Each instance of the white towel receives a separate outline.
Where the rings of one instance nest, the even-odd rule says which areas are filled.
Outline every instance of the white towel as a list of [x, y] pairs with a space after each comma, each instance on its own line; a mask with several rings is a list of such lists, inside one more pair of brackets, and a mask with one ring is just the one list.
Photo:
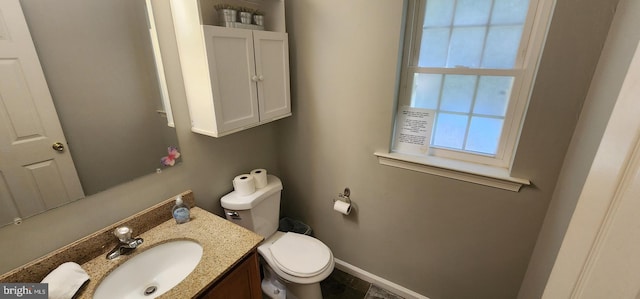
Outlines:
[[41, 282], [44, 283], [48, 283], [49, 299], [71, 299], [82, 285], [89, 279], [89, 275], [77, 263], [71, 262], [67, 262], [62, 264], [54, 270], [49, 273]]

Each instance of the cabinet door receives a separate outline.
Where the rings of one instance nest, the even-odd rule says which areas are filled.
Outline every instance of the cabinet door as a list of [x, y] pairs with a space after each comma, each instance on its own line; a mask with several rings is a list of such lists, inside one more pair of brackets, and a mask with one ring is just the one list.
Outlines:
[[291, 115], [290, 94], [289, 60], [288, 45], [288, 37], [286, 33], [279, 32], [257, 31], [253, 31], [255, 52], [256, 68], [256, 73], [258, 77], [258, 96], [261, 122], [267, 122], [287, 116]]
[[212, 88], [214, 110], [218, 131], [222, 136], [226, 132], [232, 131], [259, 123], [259, 115], [256, 84], [254, 50], [252, 32], [248, 30], [210, 26], [204, 26], [204, 31], [208, 62]]
[[259, 268], [257, 253], [254, 251], [242, 262], [237, 266], [224, 278], [211, 289], [198, 298], [203, 299], [261, 299], [262, 295]]

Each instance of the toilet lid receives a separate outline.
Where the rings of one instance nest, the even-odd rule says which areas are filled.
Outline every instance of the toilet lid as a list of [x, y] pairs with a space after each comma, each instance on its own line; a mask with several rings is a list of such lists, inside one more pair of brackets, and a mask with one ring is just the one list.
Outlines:
[[281, 270], [291, 275], [299, 277], [310, 277], [316, 275], [326, 269], [331, 260], [331, 251], [324, 243], [312, 237], [301, 234], [289, 232], [274, 242], [270, 247], [271, 254]]

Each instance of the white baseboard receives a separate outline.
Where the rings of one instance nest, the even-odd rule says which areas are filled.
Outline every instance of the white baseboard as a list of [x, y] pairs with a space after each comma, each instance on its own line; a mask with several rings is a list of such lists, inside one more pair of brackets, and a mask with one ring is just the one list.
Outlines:
[[346, 273], [383, 288], [407, 299], [429, 299], [429, 298], [385, 279], [363, 270], [345, 262], [336, 258], [334, 258], [336, 268]]

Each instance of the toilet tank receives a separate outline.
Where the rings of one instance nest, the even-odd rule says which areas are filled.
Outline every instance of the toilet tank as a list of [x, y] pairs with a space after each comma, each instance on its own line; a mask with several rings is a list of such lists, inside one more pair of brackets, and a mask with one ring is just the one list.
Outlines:
[[221, 205], [224, 209], [225, 213], [227, 219], [235, 223], [261, 235], [266, 239], [277, 231], [279, 222], [280, 200], [281, 192], [283, 187], [280, 179], [272, 175], [267, 175], [267, 186], [256, 190], [254, 193], [244, 196], [238, 195], [235, 190], [221, 198]]

